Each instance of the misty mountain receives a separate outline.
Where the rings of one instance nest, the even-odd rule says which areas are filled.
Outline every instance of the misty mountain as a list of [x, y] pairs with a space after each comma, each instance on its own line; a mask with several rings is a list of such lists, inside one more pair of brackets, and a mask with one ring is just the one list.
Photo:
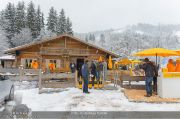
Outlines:
[[[119, 53], [117, 54], [129, 55], [134, 52], [136, 52], [140, 50], [155, 47], [161, 47], [171, 49], [176, 49], [180, 48], [180, 25], [165, 25], [161, 24], [157, 25], [145, 24], [139, 23], [139, 24], [117, 29], [111, 29], [86, 33], [77, 33], [74, 35], [89, 42], [94, 44], [94, 42], [101, 47], [105, 48], [114, 52]], [[95, 42], [90, 39], [88, 39], [91, 34], [92, 36], [92, 33], [95, 37]], [[103, 38], [100, 36], [104, 36]]]

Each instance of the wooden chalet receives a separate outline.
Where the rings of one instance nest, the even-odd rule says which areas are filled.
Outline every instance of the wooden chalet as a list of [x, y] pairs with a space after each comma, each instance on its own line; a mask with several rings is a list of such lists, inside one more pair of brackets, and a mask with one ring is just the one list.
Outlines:
[[69, 66], [71, 62], [75, 63], [77, 66], [77, 68], [80, 68], [84, 61], [86, 59], [90, 61], [94, 59], [99, 59], [100, 55], [104, 60], [107, 59], [111, 55], [112, 58], [115, 58], [119, 56], [111, 52], [96, 46], [93, 44], [88, 43], [75, 37], [68, 35], [64, 34], [66, 35], [60, 35], [60, 36], [35, 42], [34, 42], [20, 46], [13, 48], [9, 49], [4, 53], [9, 54], [16, 56], [15, 57], [15, 65], [17, 68], [22, 65], [25, 69], [28, 68], [32, 68], [28, 65], [35, 59], [38, 63], [38, 68], [42, 68], [43, 67], [48, 70], [48, 65], [50, 61], [53, 61], [56, 65], [56, 70], [59, 72], [69, 72], [70, 70]]

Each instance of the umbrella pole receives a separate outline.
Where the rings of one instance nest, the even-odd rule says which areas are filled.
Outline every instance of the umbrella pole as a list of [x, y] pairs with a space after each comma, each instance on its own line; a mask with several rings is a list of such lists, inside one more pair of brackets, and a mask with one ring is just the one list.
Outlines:
[[157, 52], [156, 54], [156, 67], [157, 65]]

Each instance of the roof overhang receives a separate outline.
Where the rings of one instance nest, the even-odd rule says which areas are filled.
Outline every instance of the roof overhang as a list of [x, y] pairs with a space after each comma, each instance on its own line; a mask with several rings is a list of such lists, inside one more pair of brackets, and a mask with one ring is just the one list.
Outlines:
[[9, 49], [5, 51], [5, 54], [15, 54], [16, 51], [25, 49], [29, 47], [31, 47], [35, 45], [37, 45], [51, 41], [52, 41], [59, 38], [68, 37], [80, 42], [87, 45], [97, 49], [101, 51], [105, 52], [110, 55], [111, 55], [116, 58], [120, 56], [119, 55], [110, 51], [104, 49], [100, 47], [94, 45], [90, 43], [86, 42], [82, 40], [80, 40], [80, 39], [70, 35], [65, 34], [63, 35], [59, 35], [59, 36], [47, 39], [45, 39], [41, 41], [32, 42], [24, 45], [19, 46], [12, 48]]

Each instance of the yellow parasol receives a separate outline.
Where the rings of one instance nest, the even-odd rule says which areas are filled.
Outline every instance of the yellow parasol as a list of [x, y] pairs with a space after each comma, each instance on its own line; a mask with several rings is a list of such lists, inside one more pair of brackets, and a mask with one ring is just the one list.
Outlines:
[[112, 59], [110, 55], [109, 57], [108, 64], [108, 68], [111, 69], [112, 69], [112, 64], [113, 66], [112, 62]]
[[173, 51], [177, 52], [180, 56], [180, 49], [176, 50]]
[[100, 62], [104, 61], [102, 59], [102, 56], [100, 56], [98, 61]]
[[171, 56], [176, 56], [179, 54], [177, 52], [170, 50], [162, 48], [150, 48], [152, 49], [147, 49], [136, 53], [132, 55], [137, 56], [164, 56], [162, 57]]
[[150, 48], [152, 49], [147, 49], [136, 53], [132, 55], [137, 56], [156, 56], [156, 64], [157, 62], [157, 56], [161, 56], [165, 57], [170, 56], [178, 56], [179, 54], [177, 52], [163, 48]]
[[128, 58], [124, 58], [119, 61], [117, 62], [120, 64], [126, 65], [131, 64], [131, 62]]

